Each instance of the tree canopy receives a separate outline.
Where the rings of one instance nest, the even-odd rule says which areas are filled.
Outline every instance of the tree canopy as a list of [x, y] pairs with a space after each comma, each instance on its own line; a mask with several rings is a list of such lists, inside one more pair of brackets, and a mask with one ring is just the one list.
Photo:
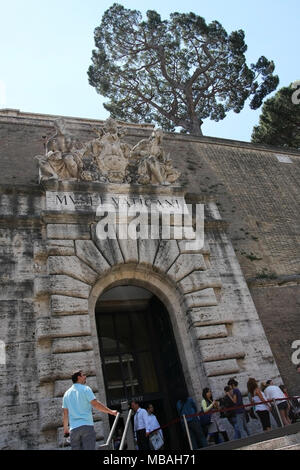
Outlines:
[[228, 111], [232, 110], [237, 113], [243, 109], [245, 101], [251, 96], [250, 107], [255, 110], [260, 107], [265, 96], [276, 88], [279, 80], [273, 73], [275, 67], [273, 62], [262, 55], [255, 64], [247, 65], [245, 55], [247, 47], [244, 41], [244, 33], [241, 29], [228, 34], [217, 20], [207, 24], [203, 18], [193, 13], [172, 13], [169, 20], [162, 20], [159, 14], [152, 10], [147, 11], [145, 21], [139, 11], [127, 9], [116, 3], [104, 13], [100, 26], [95, 29], [95, 42], [96, 48], [92, 53], [92, 63], [88, 71], [89, 82], [100, 94], [110, 99], [104, 105], [113, 118], [135, 122], [155, 122], [165, 130], [172, 131], [179, 127], [185, 132], [201, 135], [201, 126], [204, 119], [209, 118], [216, 121], [223, 119]]
[[262, 108], [262, 112], [259, 119], [259, 124], [253, 128], [252, 137], [252, 142], [257, 143], [262, 143], [276, 146], [289, 147], [300, 149], [300, 103], [296, 101], [294, 103], [292, 98], [296, 91], [291, 86], [281, 88], [273, 97], [266, 100]]

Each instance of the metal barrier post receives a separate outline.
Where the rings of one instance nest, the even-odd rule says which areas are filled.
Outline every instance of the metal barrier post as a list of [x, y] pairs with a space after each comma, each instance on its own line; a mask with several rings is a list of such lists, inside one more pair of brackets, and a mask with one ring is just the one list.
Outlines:
[[273, 402], [273, 406], [274, 406], [279, 420], [281, 424], [281, 427], [284, 427], [284, 425], [279, 411], [278, 406], [275, 399], [273, 399], [272, 402]]
[[130, 425], [130, 419], [133, 413], [133, 410], [131, 409], [128, 410], [128, 403], [127, 401], [125, 402], [121, 402], [122, 415], [123, 415], [125, 422], [125, 414], [127, 410], [128, 412], [125, 425], [125, 426], [120, 445], [119, 450], [123, 450], [124, 445], [126, 439], [127, 443], [127, 450], [135, 450], [135, 447], [133, 433], [132, 428]]
[[191, 440], [190, 433], [186, 419], [186, 416], [184, 415], [182, 415], [183, 417], [185, 427], [189, 443], [190, 449], [193, 450], [192, 442]]

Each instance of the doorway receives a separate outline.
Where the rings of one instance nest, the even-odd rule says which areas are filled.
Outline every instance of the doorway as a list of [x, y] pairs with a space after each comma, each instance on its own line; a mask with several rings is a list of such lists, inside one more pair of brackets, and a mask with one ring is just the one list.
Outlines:
[[[141, 402], [144, 408], [149, 402], [153, 404], [156, 416], [161, 426], [177, 418], [176, 404], [178, 390], [187, 389], [168, 312], [163, 303], [147, 289], [129, 285], [115, 287], [108, 290], [98, 299], [95, 310], [97, 331], [106, 393], [107, 405], [114, 409], [120, 409], [120, 403], [125, 400], [129, 401], [133, 398]], [[165, 447], [169, 449], [181, 449], [183, 440], [181, 425], [176, 424], [164, 429]]]

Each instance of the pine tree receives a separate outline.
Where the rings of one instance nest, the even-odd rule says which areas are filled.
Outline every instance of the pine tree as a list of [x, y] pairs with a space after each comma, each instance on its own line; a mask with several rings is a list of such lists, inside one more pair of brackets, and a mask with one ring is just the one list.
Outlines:
[[172, 131], [179, 127], [185, 132], [201, 135], [201, 126], [204, 119], [209, 118], [216, 121], [223, 119], [228, 111], [232, 110], [238, 113], [243, 109], [245, 101], [251, 96], [250, 108], [255, 109], [260, 107], [265, 96], [278, 86], [278, 77], [273, 75], [274, 63], [263, 56], [258, 59], [257, 63], [247, 67], [245, 56], [246, 47], [243, 30], [234, 31], [229, 35], [217, 20], [207, 25], [203, 18], [192, 13], [184, 14], [172, 13], [169, 20], [162, 20], [159, 14], [154, 10], [147, 11], [147, 20], [143, 21], [141, 13], [135, 10], [129, 10], [118, 4], [115, 4], [104, 13], [100, 26], [95, 29], [95, 49], [92, 55], [92, 63], [88, 71], [89, 82], [98, 93], [110, 99], [104, 105], [113, 118], [135, 122], [155, 122], [166, 130]]
[[252, 137], [252, 142], [257, 143], [261, 143], [283, 147], [291, 147], [300, 149], [300, 103], [298, 103], [294, 100], [292, 100], [292, 96], [295, 95], [295, 91], [292, 86], [281, 88], [274, 96], [266, 101], [262, 108], [262, 112], [259, 119], [259, 124], [253, 128]]

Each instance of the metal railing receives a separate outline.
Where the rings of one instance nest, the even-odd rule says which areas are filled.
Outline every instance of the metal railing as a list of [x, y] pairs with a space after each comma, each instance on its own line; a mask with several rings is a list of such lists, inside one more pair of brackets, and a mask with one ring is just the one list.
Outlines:
[[187, 422], [186, 417], [187, 416], [183, 415], [184, 424], [186, 432], [188, 439], [189, 445], [191, 450], [193, 450], [193, 447], [191, 438], [189, 428]]
[[99, 446], [99, 449], [103, 450], [109, 446], [112, 440], [112, 438], [116, 428], [120, 416], [120, 412], [118, 412], [114, 420], [113, 425], [111, 429], [108, 437], [106, 443]]
[[[273, 405], [282, 428], [285, 424], [282, 422], [281, 415], [278, 408], [277, 401], [288, 401], [293, 398], [300, 399], [300, 396], [290, 397], [267, 400], [260, 402], [248, 403], [244, 405], [236, 405], [230, 408], [219, 408], [205, 412], [200, 412], [189, 415], [182, 415], [178, 418], [154, 430], [150, 434], [157, 431], [160, 429], [165, 429], [174, 424], [179, 422], [183, 422], [184, 427], [188, 439], [188, 443], [191, 450], [193, 449], [191, 437], [189, 428], [187, 418], [198, 417], [210, 414], [231, 411], [235, 411], [242, 408], [246, 409], [261, 404], [268, 404]], [[133, 414], [133, 410], [128, 408], [128, 402], [121, 402], [122, 410], [122, 417], [127, 420], [126, 421], [119, 448], [119, 450], [123, 450], [127, 439], [128, 441], [128, 448], [134, 449], [132, 430], [130, 426], [131, 418]], [[106, 443], [99, 446], [99, 449], [107, 448], [111, 442], [119, 419], [121, 415], [118, 411], [108, 437]]]
[[[289, 397], [267, 400], [259, 402], [248, 403], [244, 405], [237, 405], [230, 408], [219, 408], [205, 412], [199, 412], [194, 414], [188, 415], [182, 415], [177, 421], [183, 420], [184, 426], [187, 436], [190, 449], [193, 450], [192, 442], [189, 427], [186, 418], [200, 417], [206, 415], [211, 415], [215, 413], [230, 411], [235, 411], [238, 409], [242, 409], [251, 408], [261, 404], [269, 404], [273, 406], [276, 412], [277, 416], [282, 428], [285, 427], [276, 401], [284, 402], [282, 401], [288, 401], [291, 399], [295, 398], [298, 400], [300, 399], [299, 395], [294, 397]], [[173, 420], [172, 422], [162, 427], [168, 427], [169, 424], [173, 424], [174, 422]], [[300, 402], [299, 405], [300, 408]]]
[[129, 428], [130, 420], [133, 413], [133, 411], [131, 408], [128, 412], [128, 413], [125, 426], [124, 431], [122, 436], [120, 445], [119, 450], [123, 450], [123, 449], [125, 442], [126, 438]]

